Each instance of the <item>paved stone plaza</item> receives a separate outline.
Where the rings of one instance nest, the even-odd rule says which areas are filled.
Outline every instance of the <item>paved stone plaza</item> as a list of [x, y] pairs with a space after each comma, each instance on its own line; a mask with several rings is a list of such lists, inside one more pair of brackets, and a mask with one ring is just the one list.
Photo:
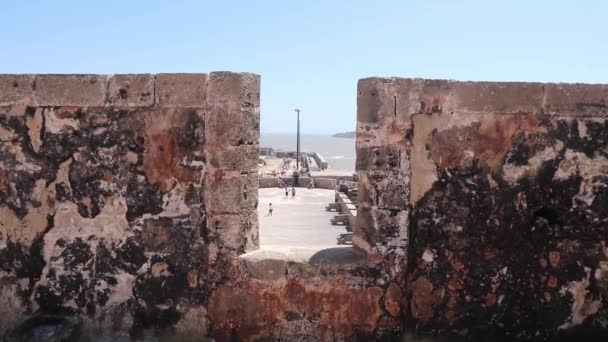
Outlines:
[[[339, 234], [347, 232], [344, 226], [332, 226], [329, 220], [338, 213], [325, 211], [325, 206], [334, 200], [334, 190], [297, 188], [295, 199], [291, 195], [291, 190], [288, 198], [286, 198], [284, 189], [278, 188], [259, 188], [259, 203], [258, 207], [260, 227], [260, 246], [267, 247], [303, 246], [309, 247], [316, 246], [331, 246], [336, 245], [336, 239]], [[272, 216], [268, 216], [269, 203], [271, 203], [274, 210]]]

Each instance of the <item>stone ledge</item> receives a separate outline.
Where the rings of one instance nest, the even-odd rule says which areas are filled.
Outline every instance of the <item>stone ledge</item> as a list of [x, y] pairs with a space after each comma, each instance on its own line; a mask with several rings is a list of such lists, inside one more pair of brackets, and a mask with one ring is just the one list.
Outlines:
[[208, 114], [207, 112], [205, 131], [208, 145], [213, 146], [222, 146], [257, 145], [259, 141], [260, 76], [249, 73], [215, 72], [210, 72], [208, 80], [207, 95]]
[[156, 84], [155, 101], [159, 106], [202, 107], [206, 105], [207, 91], [207, 84], [208, 74], [173, 73], [162, 73], [156, 75]]
[[364, 125], [388, 124], [396, 117], [400, 118], [419, 113], [450, 113], [454, 112], [469, 113], [498, 113], [502, 114], [537, 113], [556, 114], [574, 116], [593, 116], [604, 117], [608, 116], [608, 84], [559, 83], [517, 82], [459, 81], [445, 79], [431, 80], [416, 78], [372, 77], [358, 80], [358, 122]]
[[40, 106], [103, 106], [106, 101], [106, 96], [108, 77], [107, 75], [91, 75], [87, 74], [75, 75], [43, 74], [45, 75], [35, 75], [34, 95], [33, 104]]
[[31, 101], [33, 94], [35, 75], [30, 75], [24, 74], [18, 75], [4, 74], [0, 74], [0, 106], [19, 104], [27, 103]]
[[[211, 72], [210, 74], [200, 73], [121, 74], [108, 75], [96, 74], [0, 74], [0, 106], [26, 105], [35, 106], [68, 106], [99, 107], [104, 106], [127, 107], [190, 107], [207, 108], [207, 85], [209, 76], [223, 85], [211, 95], [213, 102], [229, 102], [237, 109], [238, 117], [246, 124], [255, 127], [259, 126], [259, 94], [260, 76], [255, 74], [230, 72]], [[256, 145], [260, 136], [252, 130], [240, 128], [237, 140]]]
[[275, 281], [290, 278], [310, 278], [322, 276], [342, 275], [348, 272], [368, 265], [367, 255], [349, 246], [323, 247], [279, 247], [266, 247], [240, 256], [250, 276], [255, 279], [266, 281]]
[[151, 74], [115, 74], [109, 80], [107, 101], [110, 105], [115, 106], [138, 107], [155, 105], [155, 80], [156, 76]]

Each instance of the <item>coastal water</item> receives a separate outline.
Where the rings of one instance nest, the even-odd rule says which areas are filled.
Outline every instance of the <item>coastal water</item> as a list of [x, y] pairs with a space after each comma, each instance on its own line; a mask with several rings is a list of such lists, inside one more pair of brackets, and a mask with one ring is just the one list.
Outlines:
[[[347, 138], [335, 138], [328, 135], [324, 135], [302, 134], [300, 138], [301, 148], [301, 152], [318, 152], [328, 161], [330, 170], [339, 171], [346, 171], [353, 172], [355, 168], [355, 139]], [[271, 147], [275, 150], [292, 151], [296, 150], [296, 134], [262, 133], [260, 140], [260, 146], [265, 147]]]

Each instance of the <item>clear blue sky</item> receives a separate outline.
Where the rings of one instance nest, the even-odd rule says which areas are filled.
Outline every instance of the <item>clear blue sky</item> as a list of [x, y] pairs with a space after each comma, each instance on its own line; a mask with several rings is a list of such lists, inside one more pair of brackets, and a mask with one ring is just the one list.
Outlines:
[[504, 80], [608, 83], [608, 2], [599, 0], [473, 1], [466, 0], [366, 1], [297, 0], [265, 1], [108, 1], [4, 1], [0, 12], [1, 34], [0, 73], [115, 73], [202, 72], [214, 70], [248, 71], [262, 74], [262, 132], [284, 132], [292, 130], [295, 124], [294, 107], [301, 107], [303, 131], [307, 133], [329, 133], [353, 129], [355, 125], [357, 79], [372, 76], [393, 76], [458, 79], [463, 80]]

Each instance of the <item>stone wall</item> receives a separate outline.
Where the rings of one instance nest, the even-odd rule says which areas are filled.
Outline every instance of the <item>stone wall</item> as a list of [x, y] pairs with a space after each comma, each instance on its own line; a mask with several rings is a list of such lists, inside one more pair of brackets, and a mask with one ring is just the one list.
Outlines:
[[[200, 74], [116, 75], [0, 75], [0, 314], [0, 334], [7, 332], [16, 340], [22, 340], [35, 324], [65, 322], [82, 326], [85, 334], [108, 339], [140, 338], [163, 334], [173, 340], [272, 340], [305, 341], [364, 340], [400, 337], [403, 275], [386, 272], [383, 258], [369, 259], [366, 254], [352, 248], [259, 250], [257, 208], [259, 132], [259, 77], [250, 74], [212, 73]], [[16, 325], [27, 329], [13, 330]]]
[[0, 317], [0, 335], [25, 319], [39, 314], [72, 315], [105, 331], [127, 332], [133, 337], [170, 331], [197, 337], [208, 335], [207, 304], [215, 288], [233, 275], [239, 263], [238, 255], [257, 248], [257, 161], [259, 133], [259, 77], [252, 74], [214, 72], [209, 74], [101, 75], [0, 75]]
[[327, 341], [358, 340], [398, 340], [404, 331], [458, 335], [476, 339], [489, 336], [530, 339], [575, 334], [606, 335], [608, 283], [608, 86], [517, 83], [486, 83], [372, 78], [359, 81], [357, 140], [358, 214], [353, 248], [258, 250], [257, 208], [259, 132], [259, 76], [220, 72], [203, 74], [113, 75], [0, 75], [0, 318], [0, 334], [31, 318], [46, 314], [73, 319], [91, 329], [137, 338], [148, 335], [168, 335], [175, 339]]
[[382, 257], [390, 271], [407, 268], [407, 277], [404, 281], [407, 305], [402, 317], [405, 326], [422, 333], [455, 334], [481, 340], [493, 335], [510, 338], [533, 339], [573, 335], [599, 338], [608, 334], [608, 195], [608, 85], [463, 82], [415, 79], [371, 78], [358, 81], [357, 166], [360, 208], [356, 244], [371, 253]]

